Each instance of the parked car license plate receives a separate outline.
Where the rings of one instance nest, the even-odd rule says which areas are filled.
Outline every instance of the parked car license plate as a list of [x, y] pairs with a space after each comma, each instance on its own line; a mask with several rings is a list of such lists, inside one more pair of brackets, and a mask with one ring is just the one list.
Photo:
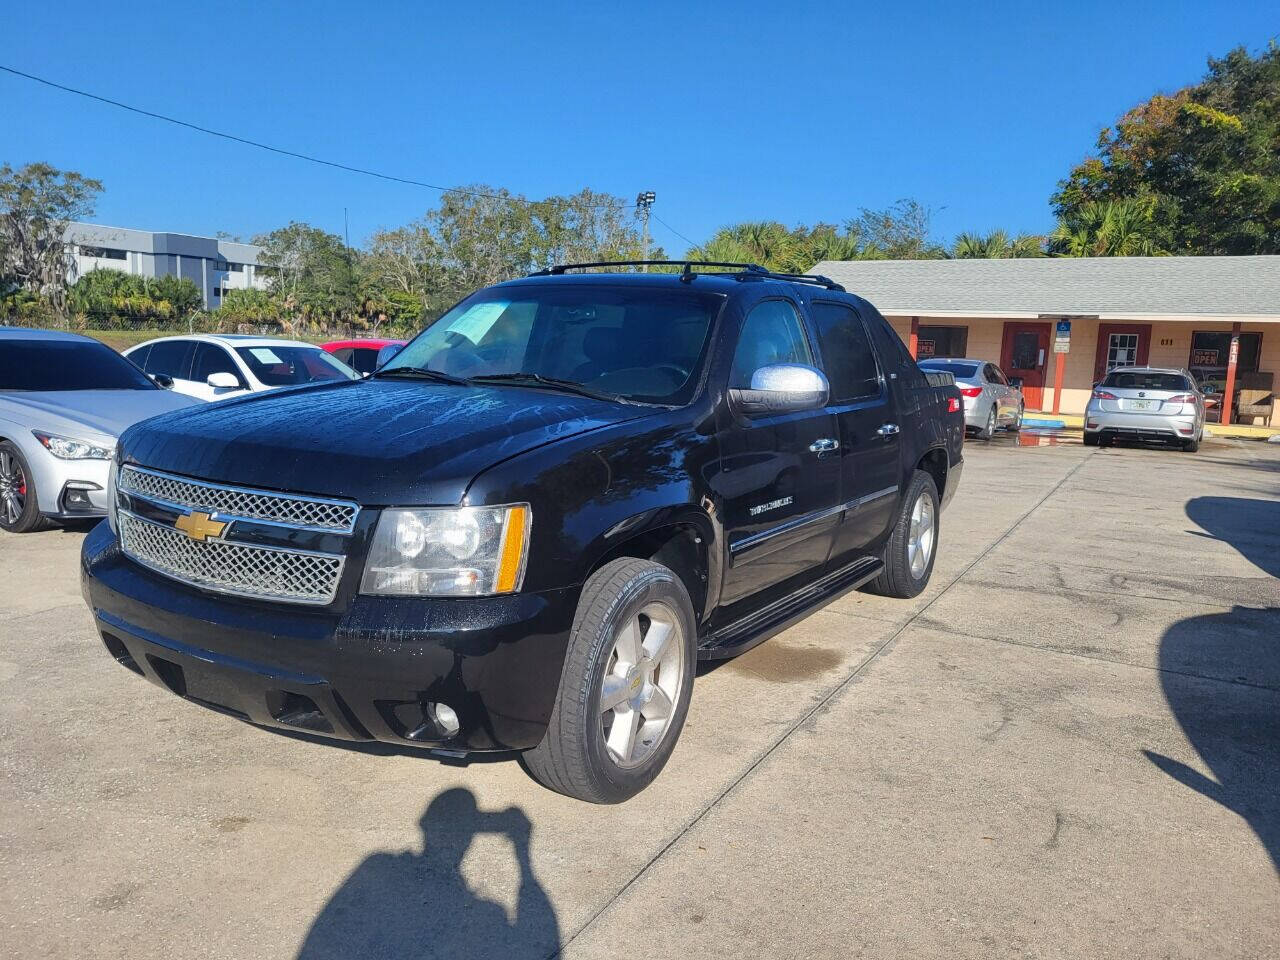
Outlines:
[[1136, 410], [1144, 410], [1153, 408], [1157, 402], [1153, 400], [1130, 400], [1128, 403], [1128, 408]]

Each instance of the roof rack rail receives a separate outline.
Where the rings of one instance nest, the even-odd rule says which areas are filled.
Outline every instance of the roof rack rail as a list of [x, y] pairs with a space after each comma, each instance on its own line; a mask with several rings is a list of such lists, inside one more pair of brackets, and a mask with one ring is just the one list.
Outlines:
[[529, 276], [560, 276], [570, 270], [606, 267], [639, 266], [681, 267], [681, 281], [690, 283], [697, 274], [696, 267], [730, 268], [738, 270], [737, 280], [774, 279], [822, 286], [830, 290], [845, 291], [843, 286], [824, 276], [775, 272], [754, 263], [686, 260], [618, 260], [554, 265], [550, 268], [534, 272]]

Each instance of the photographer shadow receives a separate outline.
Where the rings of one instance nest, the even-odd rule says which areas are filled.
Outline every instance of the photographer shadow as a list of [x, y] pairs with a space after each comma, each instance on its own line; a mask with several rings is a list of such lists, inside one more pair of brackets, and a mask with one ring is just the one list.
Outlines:
[[[560, 946], [559, 926], [552, 905], [533, 872], [530, 853], [531, 822], [517, 806], [501, 811], [479, 811], [474, 794], [464, 787], [444, 791], [429, 803], [420, 821], [424, 839], [422, 851], [378, 852], [368, 857], [347, 878], [314, 921], [299, 952], [298, 960], [366, 958], [550, 957]], [[503, 904], [479, 896], [469, 888], [461, 873], [462, 862], [475, 836], [488, 833], [510, 838], [521, 876], [514, 919], [509, 917]]]

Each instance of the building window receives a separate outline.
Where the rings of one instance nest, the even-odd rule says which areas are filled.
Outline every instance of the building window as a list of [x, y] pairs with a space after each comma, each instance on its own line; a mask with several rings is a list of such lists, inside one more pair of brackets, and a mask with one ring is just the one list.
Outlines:
[[[1188, 367], [1202, 387], [1213, 384], [1219, 392], [1224, 391], [1232, 335], [1230, 331], [1197, 331], [1192, 334]], [[1258, 372], [1261, 349], [1261, 333], [1240, 333], [1237, 361], [1237, 372]]]
[[945, 357], [964, 358], [967, 352], [967, 327], [957, 326], [920, 326], [918, 330], [917, 345], [917, 359], [923, 360], [932, 357]]
[[127, 260], [127, 251], [118, 249], [101, 247], [87, 246], [80, 246], [80, 256], [104, 259], [123, 260]]
[[1106, 373], [1118, 367], [1137, 365], [1138, 345], [1139, 335], [1135, 333], [1114, 333], [1109, 336], [1107, 351]]
[[225, 265], [228, 272], [237, 273], [242, 273], [244, 270], [244, 263], [229, 262]]
[[219, 287], [214, 287], [212, 290], [212, 299], [221, 299], [224, 294], [223, 288]]

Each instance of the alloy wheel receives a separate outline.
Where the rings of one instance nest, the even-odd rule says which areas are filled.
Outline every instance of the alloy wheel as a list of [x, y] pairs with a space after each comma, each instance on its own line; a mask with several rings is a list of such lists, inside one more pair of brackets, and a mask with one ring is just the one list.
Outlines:
[[995, 409], [993, 407], [989, 413], [986, 431], [987, 437], [989, 439], [993, 436], [997, 426], [997, 417]]
[[26, 505], [27, 480], [21, 466], [13, 455], [0, 450], [0, 514], [9, 525], [16, 524]]
[[676, 613], [663, 602], [650, 602], [621, 624], [616, 633], [600, 692], [600, 713], [605, 745], [610, 759], [620, 767], [629, 768], [642, 764], [660, 744], [670, 728], [686, 670], [683, 632]]
[[907, 542], [908, 561], [912, 576], [917, 579], [921, 577], [928, 566], [935, 542], [935, 510], [932, 498], [926, 493], [921, 493], [913, 505]]

